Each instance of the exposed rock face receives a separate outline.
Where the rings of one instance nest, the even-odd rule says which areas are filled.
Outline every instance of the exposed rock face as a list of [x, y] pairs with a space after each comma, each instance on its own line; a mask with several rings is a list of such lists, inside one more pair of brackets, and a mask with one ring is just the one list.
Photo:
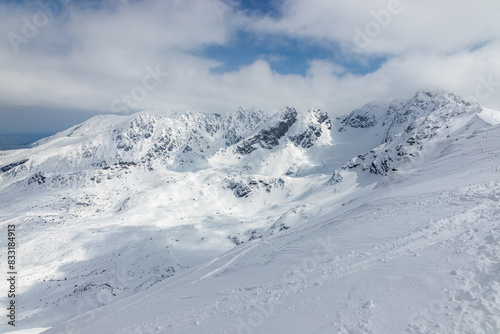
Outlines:
[[23, 160], [12, 163], [9, 164], [0, 168], [0, 173], [5, 173], [12, 169], [13, 169], [18, 166], [25, 164], [29, 159], [23, 159]]
[[243, 143], [237, 146], [237, 152], [243, 155], [248, 154], [257, 149], [257, 145], [265, 149], [271, 149], [275, 147], [279, 144], [279, 140], [286, 135], [291, 126], [296, 122], [298, 113], [294, 108], [286, 107], [279, 113], [272, 118], [266, 127], [259, 131], [259, 133], [251, 137], [244, 140]]
[[358, 110], [353, 112], [346, 117], [341, 122], [344, 126], [348, 126], [354, 128], [369, 128], [375, 126], [377, 122], [375, 115], [371, 114], [366, 110]]
[[251, 190], [249, 186], [243, 181], [237, 181], [233, 179], [229, 183], [229, 188], [233, 190], [235, 196], [239, 198], [248, 196], [251, 192]]
[[265, 189], [265, 191], [269, 193], [275, 188], [280, 188], [284, 186], [285, 182], [282, 178], [278, 178], [268, 179], [251, 177], [246, 180], [238, 179], [231, 179], [228, 184], [228, 188], [232, 190], [234, 194], [237, 198], [248, 197], [252, 191], [257, 191], [260, 189]]
[[241, 141], [245, 136], [249, 134], [249, 131], [252, 131], [257, 128], [265, 122], [269, 117], [261, 111], [257, 111], [253, 109], [247, 110], [247, 111], [242, 108], [238, 108], [235, 112], [233, 112], [223, 124], [221, 128], [225, 129], [225, 133], [222, 135], [225, 140], [225, 145], [230, 146], [235, 144]]
[[309, 148], [313, 146], [316, 141], [323, 133], [323, 129], [325, 126], [327, 130], [331, 130], [332, 126], [331, 122], [327, 114], [319, 109], [311, 109], [307, 111], [305, 116], [308, 120], [305, 125], [305, 129], [301, 129], [302, 131], [295, 135], [289, 137], [292, 143], [299, 147], [305, 148]]
[[237, 146], [237, 153], [244, 155], [248, 154], [259, 148], [270, 150], [279, 145], [281, 139], [285, 138], [291, 142], [296, 146], [306, 149], [312, 147], [319, 137], [323, 134], [325, 130], [330, 130], [332, 126], [329, 118], [327, 114], [319, 109], [310, 109], [304, 112], [299, 113], [293, 108], [287, 107], [268, 121], [261, 129], [258, 133], [246, 139]]

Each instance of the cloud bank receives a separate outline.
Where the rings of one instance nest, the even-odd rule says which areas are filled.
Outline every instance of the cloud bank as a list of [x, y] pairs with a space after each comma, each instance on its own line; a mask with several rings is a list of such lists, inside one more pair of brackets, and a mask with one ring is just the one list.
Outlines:
[[[67, 0], [44, 0], [37, 3], [0, 3], [0, 103], [0, 115], [15, 112], [21, 107], [33, 110], [63, 110], [67, 112], [126, 113], [147, 109], [188, 110], [225, 113], [241, 106], [275, 110], [289, 104], [298, 108], [320, 107], [334, 115], [345, 113], [371, 100], [405, 97], [420, 89], [446, 89], [480, 101], [485, 106], [500, 110], [500, 22], [496, 16], [500, 11], [500, 3], [496, 0], [470, 1], [390, 0], [386, 1], [362, 0], [351, 2], [328, 0], [289, 0], [260, 2], [259, 11], [248, 5], [251, 1], [196, 0], [116, 0], [79, 2]], [[220, 57], [206, 55], [206, 49], [216, 46], [223, 50], [236, 44], [248, 42], [242, 36], [252, 36], [248, 43], [255, 43], [255, 56], [247, 57], [230, 70], [220, 71], [224, 64]], [[286, 58], [303, 62], [308, 69], [302, 73], [281, 73], [275, 65]], [[302, 48], [312, 46], [326, 50], [319, 56], [304, 53]], [[379, 66], [369, 67], [374, 59], [379, 59]], [[0, 132], [9, 125], [4, 121], [0, 126]]]

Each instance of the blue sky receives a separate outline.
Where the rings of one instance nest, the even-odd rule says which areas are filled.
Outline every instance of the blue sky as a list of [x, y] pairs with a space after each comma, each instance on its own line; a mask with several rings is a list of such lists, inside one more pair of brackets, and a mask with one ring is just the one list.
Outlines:
[[276, 111], [288, 104], [299, 109], [319, 107], [334, 116], [346, 113], [372, 100], [410, 97], [419, 89], [445, 89], [480, 102], [487, 107], [500, 109], [500, 23], [496, 16], [500, 9], [500, 2], [493, 0], [477, 2], [444, 0], [437, 2], [429, 0], [359, 0], [355, 2], [328, 0], [78, 0], [8, 1], [0, 1], [0, 96], [0, 133], [44, 133], [62, 130], [95, 114], [127, 114], [147, 109], [227, 113], [241, 106]]
[[[333, 41], [323, 41], [319, 43], [305, 38], [296, 38], [277, 33], [263, 35], [250, 31], [237, 31], [230, 42], [224, 45], [210, 45], [202, 50], [201, 54], [209, 58], [218, 60], [223, 64], [213, 70], [220, 73], [237, 70], [243, 66], [248, 65], [259, 59], [263, 59], [269, 62], [273, 71], [282, 74], [293, 74], [306, 75], [312, 60], [319, 60], [332, 61], [345, 68], [345, 73], [366, 74], [377, 70], [387, 58], [382, 55], [367, 57], [361, 60], [352, 58], [345, 55], [338, 44]], [[283, 0], [266, 1], [262, 0], [245, 0], [232, 5], [252, 16], [266, 16], [279, 19], [282, 15], [280, 8], [283, 4]]]
[[[233, 40], [226, 45], [212, 45], [203, 49], [200, 54], [208, 58], [220, 61], [221, 65], [212, 71], [220, 73], [237, 70], [243, 66], [250, 65], [260, 58], [268, 61], [273, 71], [282, 74], [296, 74], [305, 76], [312, 60], [332, 61], [341, 66], [345, 69], [344, 73], [361, 74], [367, 74], [376, 71], [388, 59], [382, 55], [378, 56], [367, 57], [362, 60], [349, 58], [342, 51], [339, 46], [334, 43], [328, 44], [320, 44], [308, 42], [307, 40], [277, 35], [259, 36], [251, 32], [238, 32]], [[260, 10], [265, 9], [262, 4]]]
[[253, 14], [262, 15], [269, 15], [273, 17], [281, 17], [281, 12], [280, 8], [283, 3], [283, 0], [247, 0], [245, 1], [241, 1], [237, 2], [236, 6], [237, 6], [243, 10], [249, 11]]

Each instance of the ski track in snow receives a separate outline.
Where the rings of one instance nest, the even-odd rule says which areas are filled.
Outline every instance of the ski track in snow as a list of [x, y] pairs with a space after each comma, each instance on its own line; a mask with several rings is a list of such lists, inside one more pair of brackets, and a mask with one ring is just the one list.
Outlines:
[[[207, 279], [216, 275], [222, 271], [229, 266], [239, 258], [243, 256], [247, 253], [249, 252], [256, 247], [258, 246], [254, 244], [254, 245], [251, 246], [241, 251], [236, 255], [231, 258], [230, 260], [223, 265], [215, 269], [207, 274], [203, 276], [198, 280], [203, 280]], [[216, 262], [217, 261], [209, 263], [212, 264]], [[219, 259], [216, 260], [220, 260], [220, 257]]]

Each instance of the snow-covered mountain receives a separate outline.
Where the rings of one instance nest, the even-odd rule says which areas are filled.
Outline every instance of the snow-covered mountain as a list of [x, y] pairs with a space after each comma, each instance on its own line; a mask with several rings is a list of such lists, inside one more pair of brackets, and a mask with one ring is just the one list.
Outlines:
[[[379, 145], [369, 151], [352, 158], [350, 162], [343, 166], [342, 170], [349, 170], [357, 167], [375, 174], [385, 175], [390, 170], [400, 164], [405, 164], [434, 147], [447, 138], [455, 137], [475, 126], [483, 126], [482, 122], [478, 122], [474, 119], [481, 117], [482, 108], [478, 104], [469, 102], [449, 92], [418, 92], [413, 98], [407, 101], [394, 101], [386, 106], [370, 104], [352, 112], [340, 122], [345, 126], [339, 130], [345, 132], [347, 127], [362, 129], [366, 131], [373, 127], [375, 132], [374, 137], [379, 137]], [[337, 180], [342, 178], [340, 173], [333, 178]]]
[[[437, 333], [495, 333], [500, 330], [499, 301], [500, 226], [496, 218], [500, 210], [498, 173], [500, 169], [500, 113], [467, 101], [451, 93], [421, 91], [409, 100], [373, 102], [333, 120], [325, 111], [314, 109], [299, 111], [290, 106], [273, 115], [259, 110], [241, 108], [228, 115], [146, 111], [128, 116], [100, 116], [38, 142], [28, 149], [0, 152], [0, 219], [2, 226], [14, 223], [19, 231], [19, 310], [16, 329], [55, 326], [46, 333], [76, 332], [131, 333], [390, 333], [394, 332]], [[2, 324], [2, 332], [13, 329]]]

